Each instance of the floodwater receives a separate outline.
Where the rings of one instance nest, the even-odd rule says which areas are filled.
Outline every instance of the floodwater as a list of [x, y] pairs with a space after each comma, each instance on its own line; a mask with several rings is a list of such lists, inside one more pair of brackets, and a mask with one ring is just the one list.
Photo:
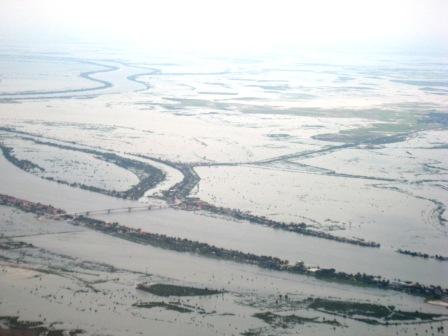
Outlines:
[[[181, 172], [156, 160], [193, 164], [201, 179], [190, 195], [220, 206], [230, 207], [288, 222], [305, 222], [316, 229], [342, 236], [362, 238], [382, 243], [379, 249], [361, 247], [286, 232], [202, 212], [190, 212], [171, 209], [101, 215], [97, 217], [146, 231], [205, 242], [221, 247], [305, 262], [308, 266], [333, 267], [339, 271], [365, 273], [447, 287], [448, 263], [396, 254], [398, 248], [447, 256], [446, 208], [448, 204], [447, 192], [446, 127], [446, 60], [438, 58], [387, 57], [356, 60], [273, 56], [257, 60], [183, 59], [164, 55], [161, 59], [146, 55], [121, 55], [96, 50], [86, 58], [8, 53], [0, 57], [0, 125], [45, 140], [92, 148], [138, 159], [142, 154], [157, 160], [143, 159], [163, 170], [168, 178], [138, 201], [122, 200], [48, 181], [18, 169], [0, 155], [0, 193], [61, 208], [70, 213], [164, 203], [146, 196], [159, 195], [183, 179]], [[286, 314], [298, 312], [266, 304], [285, 292], [298, 300], [310, 296], [378, 303], [405, 308], [445, 313], [446, 309], [425, 303], [423, 299], [391, 291], [358, 287], [320, 281], [315, 278], [261, 269], [257, 267], [146, 246], [71, 225], [0, 207], [0, 226], [2, 235], [34, 244], [39, 249], [0, 250], [2, 256], [14, 256], [11, 263], [1, 260], [0, 315], [14, 315], [35, 320], [60, 321], [67, 327], [86, 326], [87, 334], [108, 334], [131, 335], [148, 333], [174, 335], [221, 335], [240, 334], [251, 328], [261, 328], [266, 334], [355, 335], [425, 334], [429, 325], [374, 326], [341, 317], [344, 327], [305, 324], [291, 329], [272, 328], [252, 315], [256, 312], [270, 310]], [[35, 152], [25, 147], [19, 157], [44, 165], [55, 177], [121, 189], [135, 183], [136, 176], [111, 167], [86, 155], [64, 155], [58, 168], [53, 165], [59, 154]], [[164, 282], [224, 289], [229, 292], [217, 298], [190, 299], [189, 303], [215, 313], [183, 315], [160, 309], [135, 309], [135, 300], [156, 300], [152, 295], [134, 290], [137, 283], [144, 281]], [[86, 272], [77, 262], [107, 263], [121, 270], [108, 273], [97, 264]], [[334, 317], [301, 308], [302, 316]], [[57, 269], [59, 273], [42, 275], [35, 268]], [[84, 168], [70, 171], [70, 159], [75, 159]], [[86, 284], [99, 288], [98, 292], [86, 290]], [[256, 305], [245, 304], [251, 299]]]
[[[0, 285], [4, 297], [8, 300], [14, 299], [14, 303], [7, 308], [3, 307], [1, 311], [10, 313], [19, 310], [24, 318], [39, 319], [35, 309], [41, 304], [45, 308], [38, 311], [52, 321], [64, 321], [62, 325], [73, 328], [82, 326], [90, 333], [98, 333], [100, 329], [120, 331], [125, 335], [144, 329], [156, 332], [163, 330], [168, 334], [175, 334], [178, 327], [186, 324], [185, 335], [193, 334], [194, 327], [199, 335], [210, 333], [227, 334], [229, 330], [236, 328], [242, 331], [251, 326], [261, 325], [250, 316], [257, 310], [242, 303], [247, 300], [261, 303], [268, 297], [286, 293], [293, 298], [302, 299], [309, 296], [348, 299], [355, 297], [360, 300], [396, 306], [408, 310], [422, 309], [439, 313], [443, 308], [425, 304], [421, 299], [397, 293], [375, 289], [361, 288], [326, 282], [303, 276], [264, 270], [258, 267], [196, 256], [188, 253], [179, 253], [137, 244], [90, 230], [68, 233], [58, 233], [59, 227], [54, 223], [49, 226], [54, 232], [49, 231], [19, 239], [32, 244], [42, 250], [29, 250], [26, 257], [22, 256], [22, 262], [30, 259], [35, 264], [50, 262], [54, 269], [68, 269], [71, 276], [61, 278], [56, 275], [39, 275], [31, 270], [2, 267], [3, 279]], [[199, 317], [195, 314], [179, 315], [171, 312], [137, 311], [129, 306], [137, 300], [161, 300], [135, 290], [135, 284], [146, 280], [225, 289], [227, 293], [223, 296], [187, 299], [189, 305], [197, 305], [211, 311], [226, 313], [232, 312], [237, 315], [202, 315], [194, 326], [187, 322]], [[32, 215], [1, 207], [0, 212], [4, 218], [10, 218], [17, 225], [19, 219], [35, 226], [46, 225]], [[351, 326], [348, 335], [357, 335], [363, 326], [347, 319], [346, 324]], [[89, 280], [97, 289], [96, 293], [87, 290], [77, 278]], [[368, 335], [386, 335], [388, 329], [380, 326], [369, 331]], [[89, 261], [89, 270], [73, 268], [73, 264]], [[119, 271], [109, 274], [104, 272], [104, 265], [112, 265]], [[3, 232], [15, 235], [16, 228], [2, 228]], [[322, 331], [325, 326], [310, 327], [310, 332]], [[148, 321], [162, 316], [158, 314], [164, 314], [163, 318], [154, 323]], [[19, 303], [27, 301], [26, 308]], [[317, 313], [299, 313], [313, 316]], [[343, 334], [347, 334], [347, 328], [342, 328]], [[116, 319], [126, 321], [115, 324]], [[336, 335], [342, 331], [337, 328]], [[68, 224], [59, 223], [62, 227]], [[175, 324], [170, 323], [174, 318]]]
[[294, 262], [303, 261], [306, 265], [332, 268], [351, 273], [364, 273], [382, 276], [389, 279], [398, 279], [418, 282], [427, 284], [448, 285], [448, 265], [443, 262], [432, 260], [422, 260], [399, 254], [393, 250], [385, 248], [373, 248], [361, 247], [282, 231], [242, 221], [235, 221], [216, 216], [209, 216], [197, 213], [168, 209], [139, 212], [102, 215], [94, 216], [100, 219], [111, 222], [116, 221], [129, 227], [138, 228], [148, 232], [164, 234], [204, 242], [224, 248], [233, 249], [256, 254], [274, 256]]
[[[352, 273], [363, 272], [388, 278], [415, 281], [428, 284], [446, 285], [448, 269], [445, 263], [431, 260], [421, 260], [398, 254], [391, 250], [366, 248], [275, 230], [241, 221], [234, 221], [177, 210], [169, 209], [107, 215], [97, 217], [109, 221], [117, 221], [121, 224], [151, 232], [196, 240], [227, 248], [264, 255], [271, 255], [290, 260], [290, 262], [303, 261], [309, 266], [333, 267], [338, 270]], [[51, 182], [22, 171], [0, 156], [0, 166], [5, 173], [0, 176], [0, 192], [29, 200], [53, 205], [69, 212], [75, 212], [134, 206], [141, 206], [140, 202], [117, 199], [107, 196]], [[422, 273], [422, 269], [428, 270]]]
[[96, 193], [45, 180], [19, 169], [5, 159], [3, 155], [0, 155], [0, 165], [1, 169], [0, 180], [0, 193], [31, 201], [49, 204], [67, 211], [68, 213], [99, 209], [118, 208], [133, 206], [141, 206], [142, 204], [137, 202], [119, 199]]

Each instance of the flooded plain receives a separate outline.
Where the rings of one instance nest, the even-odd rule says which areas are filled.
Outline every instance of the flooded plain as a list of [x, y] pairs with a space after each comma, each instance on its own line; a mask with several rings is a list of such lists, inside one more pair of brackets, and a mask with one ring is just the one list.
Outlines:
[[[191, 335], [323, 335], [396, 335], [442, 334], [447, 325], [446, 295], [448, 286], [447, 175], [448, 168], [447, 95], [440, 79], [447, 60], [390, 57], [352, 60], [341, 58], [316, 62], [305, 57], [292, 58], [271, 57], [227, 63], [220, 59], [162, 59], [141, 55], [120, 55], [102, 54], [55, 55], [1, 54], [0, 109], [0, 193], [20, 206], [0, 205], [0, 324], [24, 328], [17, 320], [38, 322], [46, 328], [96, 335], [180, 334]], [[389, 288], [283, 271], [194, 252], [124, 238], [121, 231], [96, 230], [76, 223], [77, 216], [170, 238], [181, 242], [288, 260], [292, 264], [303, 262], [309, 270], [380, 277], [392, 284], [431, 288], [432, 297]], [[143, 284], [169, 285], [199, 290], [218, 290], [219, 295], [161, 297], [141, 289]], [[68, 217], [38, 213], [34, 209], [38, 203], [65, 211]], [[358, 242], [375, 242], [374, 248]]]

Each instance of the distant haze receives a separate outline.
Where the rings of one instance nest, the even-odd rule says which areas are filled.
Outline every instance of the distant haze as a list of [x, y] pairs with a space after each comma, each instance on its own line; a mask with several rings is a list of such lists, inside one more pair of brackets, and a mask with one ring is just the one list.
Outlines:
[[0, 37], [2, 42], [25, 43], [51, 43], [72, 42], [101, 43], [147, 49], [199, 51], [212, 52], [242, 52], [292, 50], [307, 48], [353, 49], [425, 51], [446, 51], [448, 46], [448, 0], [348, 0], [329, 1], [317, 0], [310, 1], [288, 0], [228, 0], [224, 1], [202, 0], [152, 0], [147, 1], [129, 0], [124, 1], [88, 0], [0, 0]]

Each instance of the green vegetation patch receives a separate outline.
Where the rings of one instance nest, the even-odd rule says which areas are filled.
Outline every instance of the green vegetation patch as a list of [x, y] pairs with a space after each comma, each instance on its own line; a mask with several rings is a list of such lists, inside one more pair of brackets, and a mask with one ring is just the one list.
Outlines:
[[370, 324], [385, 324], [391, 321], [413, 321], [417, 320], [428, 321], [434, 320], [439, 318], [446, 317], [445, 315], [425, 313], [416, 311], [415, 312], [398, 310], [393, 306], [387, 306], [369, 303], [342, 301], [317, 298], [315, 299], [310, 298], [308, 308], [314, 309], [322, 312], [339, 315], [355, 319]]
[[308, 308], [324, 310], [330, 312], [332, 312], [349, 315], [349, 316], [356, 315], [366, 316], [380, 318], [385, 318], [391, 314], [394, 310], [394, 306], [384, 306], [375, 304], [367, 303], [354, 302], [344, 301], [339, 301], [324, 299], [316, 298], [315, 300], [311, 299], [311, 303]]
[[190, 313], [194, 311], [190, 309], [174, 303], [166, 303], [162, 301], [163, 302], [141, 302], [133, 304], [134, 307], [143, 308], [163, 308], [167, 310], [170, 310], [175, 311], [181, 313]]
[[19, 335], [40, 336], [44, 335], [59, 336], [69, 335], [70, 336], [74, 336], [85, 333], [80, 329], [68, 330], [56, 329], [52, 327], [48, 327], [43, 324], [43, 322], [37, 321], [25, 321], [21, 320], [16, 316], [0, 316], [0, 335]]
[[379, 145], [391, 143], [401, 142], [406, 140], [410, 134], [423, 128], [412, 123], [411, 124], [403, 123], [375, 123], [372, 127], [351, 129], [342, 131], [338, 133], [331, 133], [319, 134], [313, 137], [313, 139], [324, 141], [359, 144], [366, 144]]
[[160, 296], [166, 297], [171, 296], [199, 296], [214, 295], [223, 293], [222, 291], [205, 288], [199, 288], [183, 286], [166, 284], [154, 284], [150, 285], [144, 284], [137, 285], [137, 289], [143, 290], [155, 295]]
[[263, 331], [263, 330], [259, 328], [257, 329], [250, 329], [241, 333], [242, 336], [261, 336]]
[[257, 313], [253, 315], [254, 317], [262, 320], [267, 323], [272, 327], [289, 328], [299, 324], [312, 323], [328, 324], [335, 326], [342, 326], [337, 320], [324, 320], [317, 317], [312, 318], [299, 316], [294, 314], [286, 315], [281, 315], [273, 313], [268, 311], [269, 312], [263, 312]]

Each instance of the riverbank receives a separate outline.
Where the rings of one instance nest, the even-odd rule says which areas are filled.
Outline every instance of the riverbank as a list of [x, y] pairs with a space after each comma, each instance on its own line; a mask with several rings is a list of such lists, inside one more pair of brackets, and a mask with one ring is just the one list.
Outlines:
[[426, 286], [416, 283], [399, 280], [391, 281], [382, 277], [360, 273], [352, 274], [338, 271], [333, 268], [308, 267], [302, 261], [291, 264], [286, 260], [270, 256], [260, 255], [222, 248], [201, 242], [152, 233], [144, 232], [140, 229], [134, 229], [115, 223], [109, 223], [104, 221], [83, 216], [73, 216], [65, 214], [63, 210], [55, 208], [49, 205], [36, 204], [5, 195], [0, 195], [0, 204], [15, 207], [33, 212], [35, 208], [39, 214], [47, 214], [68, 220], [75, 225], [79, 225], [134, 242], [176, 251], [192, 253], [204, 256], [254, 265], [266, 269], [310, 276], [322, 280], [357, 286], [363, 286], [403, 292], [433, 300], [448, 296], [448, 290], [439, 286]]

